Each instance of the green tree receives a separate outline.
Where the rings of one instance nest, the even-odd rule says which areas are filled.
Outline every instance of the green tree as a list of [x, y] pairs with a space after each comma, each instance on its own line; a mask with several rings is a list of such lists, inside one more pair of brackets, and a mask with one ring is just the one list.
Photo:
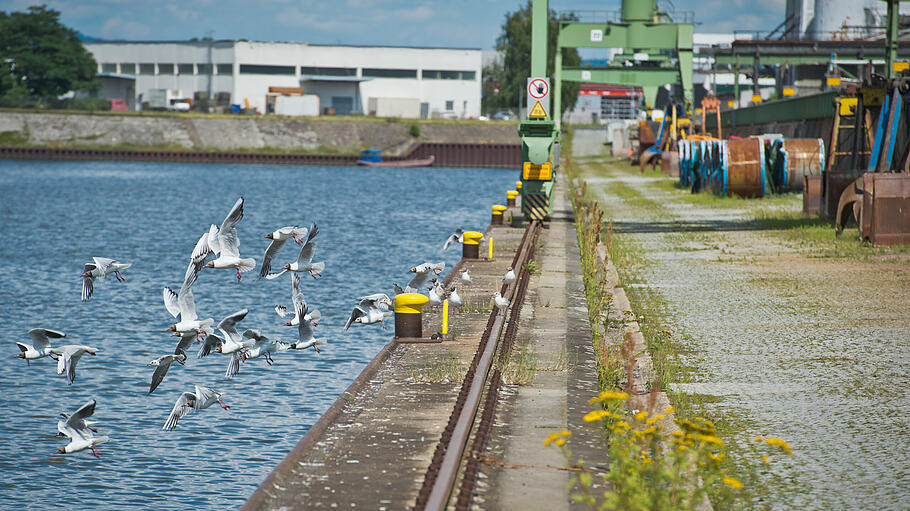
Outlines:
[[[524, 7], [514, 12], [508, 13], [502, 27], [502, 33], [497, 39], [496, 49], [502, 54], [502, 60], [486, 67], [484, 73], [483, 108], [488, 112], [498, 109], [514, 109], [524, 103], [527, 78], [530, 74], [532, 9], [530, 0]], [[547, 75], [553, 77], [554, 59], [560, 22], [574, 20], [574, 17], [559, 17], [555, 10], [550, 9], [548, 19]], [[577, 101], [579, 87], [577, 83], [563, 81], [561, 95], [563, 112], [571, 110]], [[576, 48], [564, 48], [563, 53], [563, 67], [579, 67], [582, 61]]]
[[29, 7], [27, 12], [0, 13], [0, 96], [7, 95], [31, 96], [38, 98], [53, 98], [71, 91], [97, 89], [97, 64], [91, 54], [84, 48], [75, 31], [59, 22], [60, 13], [43, 5]]

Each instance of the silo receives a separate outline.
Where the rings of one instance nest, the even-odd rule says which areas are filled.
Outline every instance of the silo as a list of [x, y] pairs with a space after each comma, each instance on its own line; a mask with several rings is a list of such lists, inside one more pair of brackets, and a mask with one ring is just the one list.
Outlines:
[[[861, 26], [867, 24], [867, 19], [870, 12], [880, 11], [885, 4], [879, 0], [815, 0], [814, 7], [814, 14], [807, 30], [807, 38], [822, 40], [840, 38], [856, 38], [859, 34], [854, 31], [843, 32], [843, 25]], [[836, 34], [841, 31], [843, 35]]]

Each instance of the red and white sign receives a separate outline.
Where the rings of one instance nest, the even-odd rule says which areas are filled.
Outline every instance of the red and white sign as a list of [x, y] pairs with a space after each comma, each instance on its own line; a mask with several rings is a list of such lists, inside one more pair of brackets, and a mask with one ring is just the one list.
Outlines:
[[546, 97], [549, 93], [549, 85], [547, 81], [543, 79], [537, 78], [530, 81], [528, 85], [528, 92], [529, 96], [536, 100], [540, 100]]

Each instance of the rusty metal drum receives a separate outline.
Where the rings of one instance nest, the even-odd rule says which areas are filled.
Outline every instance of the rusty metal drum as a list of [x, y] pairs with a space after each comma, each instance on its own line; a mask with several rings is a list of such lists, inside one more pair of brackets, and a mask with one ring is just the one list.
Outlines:
[[749, 139], [747, 140], [727, 140], [722, 143], [721, 168], [714, 188], [715, 192], [724, 195], [735, 195], [746, 198], [763, 197], [765, 193], [765, 183], [766, 173], [763, 141], [756, 139]]
[[803, 191], [804, 176], [820, 176], [825, 164], [825, 158], [824, 143], [822, 139], [780, 139], [775, 142], [771, 153], [775, 155], [771, 174], [774, 186], [779, 193], [797, 192]]

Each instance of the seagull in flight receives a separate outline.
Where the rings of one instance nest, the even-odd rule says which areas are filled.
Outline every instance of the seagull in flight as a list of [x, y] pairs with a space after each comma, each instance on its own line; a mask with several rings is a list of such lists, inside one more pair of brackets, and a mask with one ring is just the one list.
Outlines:
[[50, 356], [56, 360], [58, 357], [52, 351], [50, 344], [50, 338], [58, 339], [66, 336], [66, 334], [58, 331], [40, 328], [36, 328], [29, 331], [28, 334], [32, 340], [32, 344], [16, 342], [21, 352], [15, 358], [21, 358], [26, 360], [30, 367], [30, 360], [37, 359]]
[[216, 403], [226, 410], [231, 408], [222, 399], [222, 394], [209, 387], [202, 387], [196, 384], [194, 392], [185, 392], [180, 395], [175, 404], [162, 429], [166, 431], [171, 431], [176, 428], [178, 420], [194, 410], [201, 410], [207, 408]]
[[254, 341], [253, 346], [248, 349], [244, 354], [242, 360], [244, 361], [261, 357], [265, 358], [268, 365], [272, 365], [274, 362], [271, 355], [275, 353], [282, 352], [292, 349], [292, 344], [277, 340], [272, 340], [264, 335], [257, 329], [249, 329], [244, 332], [243, 336]]
[[151, 394], [160, 384], [163, 380], [171, 364], [174, 362], [184, 365], [187, 358], [186, 354], [182, 350], [178, 353], [165, 355], [149, 362], [147, 366], [156, 366], [156, 370], [154, 372], [151, 380], [148, 394]]
[[[291, 349], [305, 349], [311, 347], [318, 353], [320, 352], [319, 346], [329, 343], [324, 339], [316, 339], [311, 321], [299, 321], [298, 328], [298, 341], [291, 345]], [[305, 302], [295, 302], [295, 312], [298, 317], [305, 318], [308, 312], [307, 305]]]
[[82, 345], [64, 345], [50, 350], [54, 355], [58, 355], [57, 362], [57, 373], [66, 375], [67, 379], [71, 385], [76, 378], [76, 364], [83, 354], [87, 353], [93, 356], [96, 356], [98, 349], [93, 347]]
[[206, 239], [211, 251], [213, 246], [218, 248], [219, 257], [205, 264], [201, 268], [227, 269], [232, 268], [236, 269], [237, 282], [241, 281], [241, 272], [251, 271], [255, 266], [255, 258], [239, 258], [239, 239], [237, 233], [236, 226], [243, 217], [244, 200], [242, 197], [237, 200], [215, 235], [213, 240], [211, 229]]
[[132, 264], [122, 264], [115, 260], [107, 258], [97, 257], [93, 257], [93, 263], [85, 263], [81, 276], [83, 280], [82, 289], [82, 301], [88, 301], [93, 294], [94, 284], [94, 279], [99, 277], [104, 278], [108, 275], [112, 274], [121, 282], [126, 280], [119, 271], [130, 267]]
[[430, 272], [437, 276], [445, 269], [445, 262], [435, 263], [431, 263], [427, 262], [411, 268], [409, 271], [416, 274], [415, 275], [406, 286], [404, 292], [418, 293], [427, 287], [430, 276]]
[[446, 251], [454, 242], [463, 243], [464, 239], [464, 232], [462, 228], [457, 228], [454, 233], [449, 236], [445, 242], [442, 251]]
[[271, 261], [278, 253], [284, 245], [287, 240], [293, 239], [297, 245], [302, 245], [308, 234], [308, 229], [294, 226], [290, 226], [281, 228], [264, 236], [264, 238], [272, 240], [266, 250], [262, 260], [259, 276], [260, 278], [266, 277], [271, 271]]
[[208, 335], [213, 331], [211, 327], [214, 321], [211, 317], [203, 320], [198, 319], [194, 300], [194, 296], [191, 288], [198, 275], [194, 268], [192, 261], [188, 266], [183, 284], [177, 294], [168, 287], [163, 287], [163, 298], [166, 309], [175, 318], [180, 317], [178, 322], [168, 327], [167, 332], [173, 332], [181, 334], [185, 332], [194, 331]]
[[359, 303], [353, 308], [352, 312], [343, 329], [346, 332], [353, 323], [372, 324], [379, 322], [384, 330], [388, 328], [384, 325], [384, 320], [393, 314], [389, 309], [393, 303], [387, 294], [380, 293], [358, 298]]
[[101, 454], [96, 445], [108, 441], [110, 437], [104, 436], [95, 437], [94, 433], [98, 431], [89, 426], [90, 422], [84, 419], [93, 415], [96, 407], [96, 401], [93, 399], [81, 407], [71, 415], [64, 413], [61, 414], [65, 420], [58, 421], [57, 428], [60, 434], [70, 438], [70, 442], [65, 446], [55, 451], [55, 454], [67, 454], [81, 451], [87, 449], [91, 449], [94, 456], [99, 458]]
[[[299, 301], [306, 303], [299, 288], [299, 275], [293, 272], [291, 276], [292, 290], [292, 304], [295, 304]], [[315, 328], [321, 317], [321, 313], [317, 310], [308, 311], [304, 319], [310, 321]], [[275, 307], [276, 313], [281, 317], [286, 317], [290, 312], [284, 305], [279, 305]], [[295, 313], [293, 318], [285, 323], [284, 326], [297, 326], [301, 320]]]
[[254, 340], [244, 340], [243, 336], [239, 333], [236, 327], [237, 323], [243, 319], [248, 313], [248, 309], [243, 309], [226, 317], [219, 323], [218, 328], [220, 332], [224, 335], [223, 339], [214, 336], [219, 343], [212, 351], [219, 353], [232, 355], [225, 373], [226, 378], [233, 378], [239, 371], [243, 353], [247, 349], [253, 346]]
[[310, 226], [307, 239], [301, 247], [296, 261], [283, 266], [280, 272], [266, 275], [266, 278], [270, 280], [278, 277], [286, 272], [307, 272], [315, 279], [321, 276], [325, 266], [325, 262], [312, 262], [316, 246], [315, 237], [319, 231], [315, 223]]

